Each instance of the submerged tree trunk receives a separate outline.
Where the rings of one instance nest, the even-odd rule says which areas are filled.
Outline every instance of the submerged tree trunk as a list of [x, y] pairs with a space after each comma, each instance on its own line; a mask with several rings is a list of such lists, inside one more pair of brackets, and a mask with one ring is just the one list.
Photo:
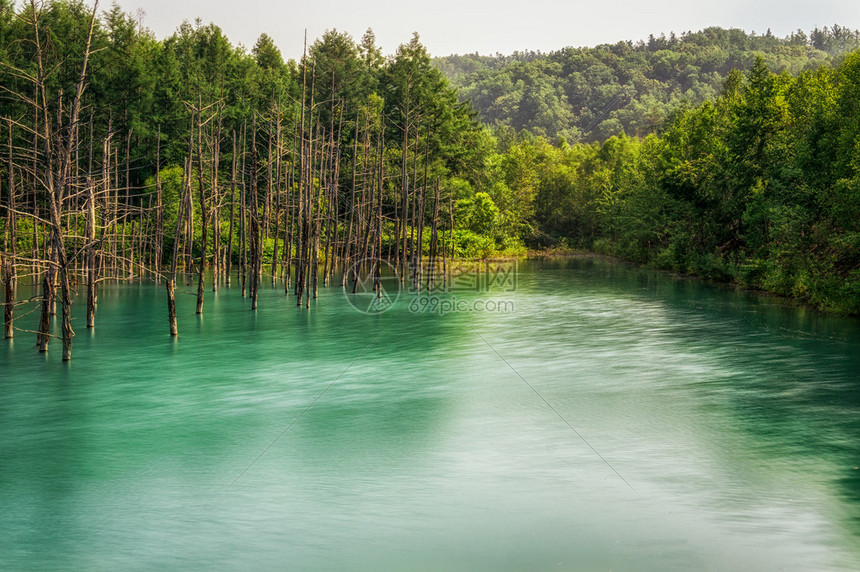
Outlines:
[[247, 293], [247, 287], [246, 283], [247, 275], [247, 223], [246, 219], [247, 203], [245, 160], [246, 148], [246, 124], [243, 123], [242, 134], [241, 182], [240, 190], [239, 229], [239, 269], [242, 297], [245, 297]]
[[62, 300], [62, 332], [63, 348], [62, 361], [69, 361], [71, 357], [72, 340], [74, 336], [74, 332], [71, 325], [71, 298], [72, 294], [69, 273], [69, 264], [63, 255], [62, 260], [61, 278]]
[[[177, 321], [175, 303], [175, 289], [178, 259], [180, 251], [180, 239], [182, 235], [183, 222], [185, 203], [184, 196], [181, 196], [179, 201], [174, 236], [173, 249], [171, 259], [170, 273], [165, 285], [167, 293], [168, 318], [170, 335], [174, 336], [178, 335]], [[183, 174], [182, 189], [184, 194], [187, 189], [186, 181], [189, 177], [189, 163], [186, 159]]]
[[251, 309], [256, 311], [257, 307], [258, 290], [262, 257], [260, 241], [259, 209], [258, 205], [257, 172], [256, 127], [256, 117], [252, 122], [251, 165], [251, 186], [250, 193], [251, 197], [250, 214], [250, 259], [251, 263], [250, 282]]
[[97, 274], [95, 250], [95, 195], [93, 187], [94, 183], [88, 180], [87, 185], [88, 196], [87, 197], [87, 216], [86, 220], [87, 242], [87, 297], [86, 326], [90, 328], [94, 327], [94, 321], [96, 298], [96, 292]]
[[53, 274], [54, 270], [54, 265], [50, 262], [43, 275], [42, 283], [41, 311], [37, 331], [37, 344], [39, 352], [45, 352], [48, 350], [50, 334], [50, 328], [51, 302], [53, 298], [54, 280]]
[[16, 294], [15, 257], [16, 256], [12, 255], [7, 258], [4, 271], [5, 292], [4, 333], [6, 339], [11, 339], [14, 335], [14, 307]]
[[11, 339], [14, 335], [14, 312], [16, 293], [17, 226], [15, 209], [16, 191], [14, 173], [12, 132], [12, 122], [10, 118], [9, 122], [8, 151], [8, 199], [7, 206], [8, 250], [9, 254], [6, 258], [4, 270], [5, 296], [4, 319], [4, 338]]
[[202, 128], [202, 102], [199, 102], [198, 115], [197, 119], [198, 123], [197, 152], [198, 178], [199, 199], [201, 211], [201, 233], [202, 231], [200, 260], [198, 272], [198, 280], [196, 314], [203, 314], [205, 272], [207, 248], [207, 231], [208, 227], [207, 208], [204, 191], [203, 158], [202, 139], [203, 135]]
[[175, 336], [178, 335], [178, 331], [175, 301], [175, 275], [172, 275], [166, 282], [168, 312], [169, 330], [171, 336]]

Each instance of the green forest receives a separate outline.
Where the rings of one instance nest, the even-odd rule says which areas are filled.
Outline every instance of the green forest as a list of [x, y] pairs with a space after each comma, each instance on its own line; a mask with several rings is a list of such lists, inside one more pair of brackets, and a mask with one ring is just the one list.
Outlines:
[[860, 129], [860, 51], [860, 33], [837, 25], [782, 38], [714, 27], [695, 33], [581, 49], [568, 48], [549, 54], [515, 54], [509, 57], [453, 56], [436, 60], [497, 135], [503, 175], [488, 192], [507, 217], [510, 194], [518, 196], [519, 211], [513, 218], [529, 228], [518, 233], [531, 245], [567, 245], [722, 282], [730, 282], [799, 299], [827, 312], [860, 313], [860, 211]]
[[335, 29], [305, 43], [303, 59], [285, 61], [271, 37], [262, 34], [250, 50], [232, 43], [215, 24], [183, 22], [169, 38], [160, 39], [119, 8], [66, 0], [17, 4], [0, 0], [0, 186], [7, 335], [11, 335], [17, 276], [41, 283], [46, 307], [58, 288], [69, 305], [79, 279], [95, 299], [98, 281], [145, 275], [174, 284], [178, 272], [198, 272], [198, 311], [202, 311], [205, 268], [228, 279], [234, 264], [252, 296], [262, 272], [283, 278], [301, 305], [331, 280], [349, 281], [343, 268], [362, 256], [392, 259], [403, 280], [417, 261], [525, 255], [528, 250], [575, 248], [611, 255], [661, 268], [787, 295], [829, 312], [860, 314], [860, 35], [840, 26], [780, 38], [717, 28], [634, 43], [507, 56], [452, 56], [433, 60], [416, 33], [389, 56], [383, 55], [370, 29], [358, 40]]
[[800, 29], [783, 39], [775, 36], [769, 30], [763, 36], [737, 29], [709, 28], [700, 31], [649, 37], [647, 41], [622, 41], [615, 44], [581, 48], [568, 47], [551, 53], [517, 52], [508, 56], [454, 55], [436, 58], [434, 62], [460, 90], [461, 97], [471, 102], [485, 124], [554, 139], [563, 138], [570, 143], [600, 141], [622, 133], [641, 137], [657, 131], [676, 110], [714, 100], [722, 91], [725, 80], [732, 71], [748, 72], [760, 57], [774, 73], [797, 74], [841, 61], [844, 54], [860, 47], [860, 32], [837, 25], [805, 33]]
[[552, 146], [542, 139], [517, 142], [507, 153], [526, 165], [534, 183], [534, 217], [548, 241], [563, 239], [569, 244], [683, 273], [744, 285], [801, 299], [828, 311], [857, 314], [860, 309], [860, 70], [860, 52], [852, 53], [836, 68], [826, 66], [794, 76], [773, 74], [760, 59], [747, 74], [732, 73], [717, 100], [676, 112], [659, 133], [643, 138], [614, 136], [602, 143]]

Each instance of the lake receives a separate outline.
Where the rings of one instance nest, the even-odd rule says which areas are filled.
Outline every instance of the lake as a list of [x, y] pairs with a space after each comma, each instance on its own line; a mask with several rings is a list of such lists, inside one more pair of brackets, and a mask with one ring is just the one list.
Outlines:
[[[452, 281], [445, 292], [414, 293], [387, 282], [384, 308], [332, 285], [305, 310], [265, 278], [256, 313], [235, 286], [206, 294], [205, 315], [195, 316], [193, 295], [178, 292], [179, 337], [168, 336], [165, 288], [151, 283], [103, 285], [94, 330], [84, 328], [83, 303], [77, 302], [73, 362], [61, 363], [59, 339], [46, 355], [36, 352], [32, 333], [0, 342], [0, 554], [3, 569], [401, 570], [858, 570], [860, 561], [860, 320], [821, 315], [771, 298], [599, 259], [574, 258], [530, 262]], [[36, 313], [19, 319], [20, 328], [35, 329]]]

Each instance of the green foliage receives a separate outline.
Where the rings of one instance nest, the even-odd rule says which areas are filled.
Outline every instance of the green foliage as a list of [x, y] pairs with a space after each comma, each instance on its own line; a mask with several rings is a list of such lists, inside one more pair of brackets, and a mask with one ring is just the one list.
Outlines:
[[470, 230], [464, 229], [458, 229], [453, 232], [454, 255], [459, 258], [478, 259], [489, 258], [496, 254], [498, 250], [495, 241], [490, 237], [478, 234]]
[[[162, 190], [162, 200], [164, 207], [164, 225], [166, 234], [172, 238], [177, 216], [179, 210], [180, 198], [182, 193], [183, 171], [182, 167], [176, 166], [172, 166], [161, 169], [160, 175]], [[156, 180], [153, 175], [145, 181], [145, 185], [151, 195], [156, 194]], [[193, 177], [195, 182], [197, 177]]]
[[562, 137], [569, 141], [600, 141], [622, 133], [641, 136], [656, 132], [667, 117], [687, 105], [695, 106], [715, 99], [732, 70], [749, 71], [760, 59], [771, 71], [795, 74], [832, 62], [840, 55], [860, 47], [860, 32], [837, 26], [814, 30], [809, 36], [799, 31], [781, 40], [768, 33], [764, 35], [749, 34], [737, 29], [708, 28], [698, 32], [648, 38], [648, 42], [621, 42], [588, 48], [566, 48], [549, 53], [517, 52], [509, 56], [454, 55], [438, 58], [434, 62], [461, 90], [461, 96], [475, 106], [483, 120], [493, 126], [506, 126], [518, 131], [525, 130], [552, 140]]
[[356, 110], [367, 98], [376, 85], [375, 73], [370, 72], [360, 58], [359, 49], [349, 35], [335, 30], [329, 30], [310, 47], [310, 57], [315, 75], [320, 79], [316, 82], [314, 98], [317, 102], [321, 102], [319, 120], [324, 125], [330, 125], [338, 120], [336, 109]]
[[492, 236], [496, 229], [500, 213], [490, 196], [486, 193], [482, 192], [477, 192], [472, 200], [469, 209], [469, 229], [478, 234], [488, 235]]
[[548, 149], [545, 141], [523, 139], [513, 146], [507, 157], [528, 156], [536, 167], [527, 178], [534, 194], [535, 224], [548, 234], [550, 244], [564, 241], [670, 270], [748, 286], [799, 298], [827, 311], [860, 313], [860, 166], [857, 159], [860, 148], [860, 51], [848, 55], [838, 67], [808, 70], [795, 77], [771, 72], [763, 58], [758, 58], [746, 75], [730, 75], [722, 95], [715, 102], [676, 111], [661, 135], [640, 139], [613, 136], [600, 145], [565, 145]]

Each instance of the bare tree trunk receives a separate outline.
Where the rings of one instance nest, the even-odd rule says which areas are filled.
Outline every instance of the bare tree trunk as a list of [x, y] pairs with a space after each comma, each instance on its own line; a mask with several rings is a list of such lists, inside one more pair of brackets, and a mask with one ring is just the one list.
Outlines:
[[199, 101], [197, 120], [197, 161], [199, 198], [201, 213], [201, 229], [202, 235], [200, 260], [198, 272], [198, 282], [197, 295], [196, 314], [202, 314], [203, 312], [206, 258], [208, 221], [206, 201], [204, 191], [203, 154], [202, 141], [203, 137], [202, 124], [202, 101]]
[[96, 224], [95, 217], [95, 203], [94, 182], [88, 179], [87, 184], [87, 216], [86, 221], [87, 243], [87, 297], [86, 326], [90, 328], [94, 327], [94, 320], [96, 300], [96, 292], [97, 274], [95, 250], [96, 250], [95, 237], [95, 228]]
[[315, 59], [312, 66], [311, 81], [311, 101], [309, 117], [309, 127], [305, 138], [306, 74], [307, 63], [303, 56], [303, 83], [301, 121], [302, 125], [300, 138], [301, 144], [301, 175], [300, 200], [302, 204], [301, 218], [301, 253], [300, 260], [301, 276], [297, 280], [297, 305], [302, 306], [304, 296], [305, 303], [309, 308], [310, 290], [310, 265], [312, 233], [312, 194], [314, 190], [313, 179], [313, 113], [312, 115], [315, 71]]
[[139, 279], [143, 280], [145, 273], [151, 272], [154, 266], [154, 233], [152, 229], [153, 223], [150, 216], [153, 211], [153, 199], [150, 194], [147, 198], [146, 216], [141, 212], [139, 227], [141, 231], [139, 238]]
[[414, 281], [416, 269], [415, 266], [415, 241], [416, 229], [418, 185], [417, 178], [419, 159], [418, 145], [419, 147], [420, 119], [416, 127], [415, 144], [416, 148], [413, 159], [413, 167], [411, 199], [408, 212], [407, 222], [409, 230], [409, 234], [404, 244], [408, 246], [407, 259], [410, 281]]
[[[325, 203], [326, 208], [325, 215], [325, 227], [324, 231], [325, 237], [325, 242], [323, 246], [323, 283], [326, 287], [328, 283], [328, 279], [330, 256], [329, 251], [332, 240], [333, 196], [334, 198], [333, 185], [332, 168], [334, 151], [333, 142], [327, 155], [328, 167], [328, 171], [327, 184], [325, 190]], [[317, 293], [315, 287], [315, 298]]]
[[168, 312], [169, 330], [171, 336], [175, 336], [178, 335], [177, 317], [175, 302], [175, 275], [172, 275], [166, 282]]
[[[39, 155], [39, 147], [40, 117], [38, 103], [34, 107], [34, 115], [33, 138], [31, 170], [32, 175], [31, 184], [33, 188], [32, 197], [32, 210], [34, 217], [32, 227], [32, 244], [31, 257], [34, 268], [34, 273], [36, 273], [37, 263], [39, 248], [39, 225], [38, 221], [39, 213], [37, 194], [35, 189], [36, 185], [35, 174], [38, 172], [37, 163]], [[37, 83], [34, 87], [33, 101], [39, 102], [39, 87]]]
[[260, 268], [262, 256], [260, 245], [260, 232], [258, 198], [257, 179], [256, 120], [255, 116], [252, 123], [251, 164], [251, 178], [250, 193], [251, 197], [250, 214], [250, 246], [251, 253], [250, 257], [252, 266], [250, 274], [250, 285], [251, 309], [256, 311], [258, 300], [258, 289], [260, 274]]
[[329, 204], [329, 218], [325, 251], [325, 260], [324, 285], [328, 286], [330, 276], [333, 272], [337, 248], [339, 209], [339, 184], [341, 155], [340, 148], [340, 142], [342, 130], [343, 112], [343, 105], [340, 105], [337, 133], [332, 135], [332, 146], [331, 155], [333, 166], [331, 176], [332, 181]]
[[[279, 101], [276, 116], [275, 156], [273, 191], [275, 194], [275, 225], [273, 235], [274, 240], [273, 253], [271, 263], [271, 278], [273, 285], [277, 275], [279, 259], [278, 255], [280, 226], [281, 204], [281, 130], [280, 99]], [[269, 164], [271, 170], [272, 158], [270, 155]], [[273, 177], [270, 173], [270, 179]]]
[[265, 199], [263, 203], [262, 240], [263, 246], [269, 238], [269, 225], [271, 213], [272, 188], [273, 184], [272, 161], [271, 163], [272, 153], [272, 131], [270, 122], [268, 131], [267, 154], [266, 166], [267, 174], [266, 180]]
[[[284, 250], [283, 255], [284, 293], [288, 296], [291, 283], [293, 231], [296, 226], [294, 220], [295, 209], [293, 203], [294, 198], [295, 168], [295, 162], [294, 158], [288, 163], [289, 175], [285, 174], [287, 188], [285, 200], [285, 221]], [[298, 127], [297, 117], [294, 122], [294, 144]]]
[[[32, 12], [37, 68], [36, 83], [36, 106], [43, 114], [42, 126], [45, 144], [45, 159], [44, 180], [48, 197], [51, 228], [51, 253], [48, 261], [49, 267], [43, 283], [42, 315], [39, 326], [39, 351], [46, 351], [48, 346], [50, 304], [54, 297], [54, 273], [58, 268], [63, 292], [63, 317], [62, 321], [63, 361], [71, 358], [71, 341], [74, 334], [71, 327], [69, 265], [62, 240], [62, 207], [68, 182], [71, 161], [77, 139], [78, 121], [81, 99], [85, 84], [88, 60], [98, 5], [96, 0], [91, 16], [83, 62], [71, 109], [67, 140], [63, 142], [61, 126], [62, 108], [62, 93], [60, 97], [56, 134], [52, 133], [49, 120], [47, 91], [39, 24], [39, 12], [36, 8], [35, 0], [31, 0], [30, 5]], [[56, 157], [52, 144], [56, 136]]]
[[[314, 215], [313, 236], [312, 240], [311, 271], [313, 294], [315, 300], [318, 296], [318, 286], [319, 254], [322, 214], [323, 188], [315, 189], [316, 201], [316, 207]], [[317, 148], [317, 153], [318, 157], [314, 162], [317, 167], [317, 179], [322, 186], [323, 176], [322, 170], [323, 164], [324, 144], [320, 143]], [[322, 137], [319, 131], [319, 119], [317, 125], [317, 138], [322, 142]], [[310, 298], [306, 296], [306, 307], [310, 306]], [[311, 97], [313, 102], [313, 89]]]
[[[406, 250], [407, 230], [406, 226], [408, 215], [408, 151], [409, 129], [409, 107], [408, 102], [404, 105], [405, 109], [402, 111], [404, 118], [402, 147], [401, 154], [401, 204], [400, 213], [401, 221], [399, 226], [403, 237], [398, 236], [399, 261], [398, 264], [400, 275], [400, 281], [403, 283], [407, 269]], [[407, 98], [409, 97], [407, 87]]]
[[[110, 197], [111, 193], [110, 186], [110, 144], [111, 134], [109, 129], [103, 144], [103, 149], [101, 179], [102, 190], [101, 193], [104, 198], [104, 205], [101, 211], [101, 233], [99, 253], [96, 254], [94, 272], [97, 277], [105, 274], [104, 263], [105, 265], [106, 251], [104, 246], [106, 241], [113, 241], [113, 237], [109, 233], [109, 226], [113, 223], [109, 220], [110, 212]], [[96, 281], [93, 286], [93, 306], [96, 306], [98, 302], [98, 282]]]
[[189, 137], [189, 147], [187, 161], [187, 170], [186, 184], [189, 190], [184, 194], [186, 203], [185, 210], [185, 227], [186, 235], [185, 239], [184, 272], [187, 276], [189, 286], [191, 282], [191, 274], [193, 271], [193, 262], [192, 257], [194, 242], [194, 211], [192, 185], [191, 173], [192, 173], [194, 150], [194, 130], [192, 124]]
[[438, 221], [440, 197], [439, 177], [437, 176], [435, 188], [433, 214], [432, 221], [430, 245], [428, 255], [428, 264], [427, 287], [429, 290], [436, 279], [436, 268], [437, 260], [436, 260], [438, 244]]
[[39, 323], [37, 330], [37, 344], [40, 352], [46, 352], [48, 348], [50, 336], [50, 316], [51, 312], [50, 305], [53, 298], [54, 280], [54, 265], [49, 263], [42, 278], [42, 288], [41, 309]]
[[427, 185], [429, 166], [429, 156], [430, 152], [429, 147], [430, 143], [428, 134], [425, 150], [425, 155], [424, 172], [422, 184], [419, 196], [417, 247], [417, 257], [415, 281], [416, 285], [419, 289], [422, 280], [423, 264], [423, 240], [425, 220], [426, 196]]
[[62, 330], [63, 350], [62, 361], [69, 361], [71, 357], [72, 340], [74, 336], [74, 332], [71, 325], [71, 297], [72, 293], [68, 268], [68, 260], [66, 260], [64, 253], [61, 253], [62, 266], [60, 275], [61, 279], [62, 297]]
[[[125, 202], [123, 210], [122, 225], [122, 241], [123, 271], [127, 261], [128, 265], [128, 279], [132, 279], [133, 267], [132, 261], [133, 255], [133, 248], [126, 245], [126, 236], [128, 224], [129, 212], [131, 203], [130, 196], [130, 150], [132, 134], [132, 130], [130, 127], [127, 135], [126, 154], [125, 185]], [[133, 232], [132, 234], [132, 242], [133, 240]]]
[[220, 111], [219, 112], [217, 126], [212, 127], [214, 132], [211, 176], [212, 208], [213, 246], [213, 255], [212, 262], [213, 278], [212, 291], [216, 293], [221, 273], [221, 249], [220, 204], [220, 191], [219, 180], [221, 125]]
[[11, 254], [7, 258], [4, 271], [5, 273], [5, 301], [4, 322], [5, 338], [10, 339], [14, 337], [14, 309], [16, 293], [15, 255]]
[[74, 332], [71, 326], [71, 287], [69, 273], [69, 265], [60, 234], [60, 221], [61, 207], [65, 188], [68, 183], [68, 173], [72, 150], [76, 147], [81, 100], [85, 85], [87, 68], [93, 31], [95, 27], [98, 1], [95, 1], [91, 16], [83, 63], [71, 111], [68, 140], [62, 160], [60, 172], [59, 188], [54, 193], [56, 200], [51, 203], [55, 206], [55, 212], [52, 216], [55, 221], [55, 239], [57, 243], [58, 259], [60, 263], [60, 273], [62, 286], [63, 302], [62, 330], [63, 338], [63, 361], [69, 361], [71, 357], [72, 340]]
[[185, 204], [184, 194], [187, 189], [186, 179], [190, 178], [189, 169], [189, 163], [187, 159], [184, 164], [182, 187], [183, 196], [179, 197], [174, 236], [173, 249], [171, 259], [170, 273], [166, 284], [168, 312], [169, 331], [171, 336], [176, 336], [178, 332], [175, 302], [175, 289], [178, 259], [180, 252], [180, 242], [182, 233]]
[[379, 177], [378, 184], [377, 225], [377, 242], [376, 255], [377, 259], [376, 263], [375, 280], [374, 286], [378, 296], [381, 297], [381, 262], [382, 240], [382, 208], [384, 181], [384, 152], [385, 146], [384, 142], [385, 136], [383, 126], [380, 142], [379, 158], [380, 162], [378, 177]]
[[228, 287], [231, 281], [232, 261], [233, 250], [234, 232], [235, 206], [236, 176], [237, 163], [236, 150], [236, 134], [234, 129], [232, 135], [233, 148], [232, 155], [231, 184], [230, 207], [230, 215], [226, 267], [226, 283]]
[[[366, 263], [370, 256], [369, 252], [371, 235], [375, 226], [376, 216], [375, 204], [376, 198], [376, 183], [377, 155], [374, 149], [374, 152], [370, 176], [371, 181], [370, 188], [370, 198], [365, 219], [366, 223], [364, 237], [359, 254], [362, 260], [356, 262], [352, 265], [353, 285], [352, 292], [356, 293], [360, 274], [360, 270]], [[370, 150], [368, 141], [367, 152]], [[362, 193], [364, 196], [364, 186]]]
[[357, 178], [358, 154], [358, 147], [360, 111], [356, 116], [352, 161], [351, 186], [349, 222], [342, 256], [343, 260], [343, 269], [341, 281], [341, 286], [344, 287], [346, 283], [348, 267], [350, 266], [354, 224], [355, 210], [356, 207], [355, 202], [356, 195], [355, 190]]
[[155, 272], [160, 274], [162, 269], [162, 262], [164, 243], [164, 216], [163, 193], [162, 183], [160, 175], [160, 155], [161, 129], [158, 125], [156, 160], [156, 212], [155, 247]]
[[9, 118], [8, 127], [8, 194], [7, 211], [8, 245], [6, 249], [9, 254], [6, 258], [4, 279], [5, 285], [5, 300], [4, 323], [5, 338], [10, 339], [14, 337], [14, 309], [16, 294], [16, 267], [17, 249], [16, 206], [16, 193], [14, 173], [12, 132], [12, 120]]
[[247, 220], [246, 222], [247, 206], [246, 177], [245, 165], [246, 143], [246, 124], [243, 123], [242, 136], [241, 182], [240, 191], [241, 196], [240, 201], [241, 206], [240, 211], [240, 220], [239, 237], [240, 241], [239, 272], [241, 276], [241, 288], [242, 296], [246, 297], [247, 261]]

